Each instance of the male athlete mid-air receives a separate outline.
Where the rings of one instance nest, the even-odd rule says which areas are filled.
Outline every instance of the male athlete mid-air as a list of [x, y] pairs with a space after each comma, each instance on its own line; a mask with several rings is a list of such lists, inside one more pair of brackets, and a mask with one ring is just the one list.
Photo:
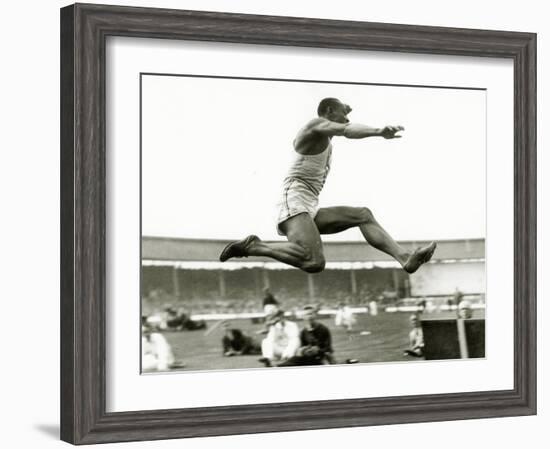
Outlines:
[[399, 262], [405, 271], [412, 274], [423, 264], [429, 261], [437, 247], [435, 242], [410, 252], [401, 247], [378, 223], [369, 209], [365, 207], [349, 207], [345, 206], [318, 208], [318, 198], [330, 169], [332, 150], [332, 137], [343, 136], [349, 139], [359, 139], [376, 136], [390, 139], [402, 137], [396, 134], [405, 129], [401, 126], [386, 126], [382, 128], [376, 128], [360, 124], [350, 123], [347, 116], [352, 110], [350, 106], [335, 98], [324, 98], [318, 106], [318, 117], [311, 120], [299, 131], [294, 141], [295, 158], [284, 181], [277, 229], [281, 235], [286, 235], [288, 242], [265, 242], [253, 234], [241, 240], [231, 243], [224, 248], [220, 256], [222, 262], [234, 257], [266, 256], [301, 269], [309, 273], [321, 272], [325, 266], [325, 262], [320, 234], [331, 234], [341, 232], [352, 227], [358, 227], [369, 244], [381, 251], [390, 255]]

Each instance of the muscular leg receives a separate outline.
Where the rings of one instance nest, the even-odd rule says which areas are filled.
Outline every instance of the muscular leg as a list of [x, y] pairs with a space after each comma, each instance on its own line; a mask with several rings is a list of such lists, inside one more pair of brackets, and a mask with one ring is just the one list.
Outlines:
[[421, 265], [429, 260], [435, 249], [435, 242], [424, 248], [420, 248], [411, 253], [406, 250], [393, 239], [376, 220], [371, 211], [367, 208], [363, 208], [340, 206], [342, 207], [321, 208], [315, 218], [315, 222], [321, 234], [328, 234], [341, 232], [352, 227], [359, 227], [363, 235], [368, 243], [377, 249], [391, 256], [399, 262], [405, 270], [412, 273]]
[[[312, 218], [306, 213], [302, 213], [287, 220], [280, 225], [281, 230], [286, 234], [288, 242], [264, 242], [257, 238], [250, 239], [250, 237], [242, 241], [233, 243], [227, 246], [222, 253], [219, 260], [226, 260], [231, 257], [254, 256], [266, 256], [301, 269], [310, 273], [315, 273], [323, 270], [325, 263], [323, 255], [322, 244], [318, 229]], [[239, 252], [232, 251], [236, 245]], [[249, 240], [245, 245], [244, 242], [248, 239]]]

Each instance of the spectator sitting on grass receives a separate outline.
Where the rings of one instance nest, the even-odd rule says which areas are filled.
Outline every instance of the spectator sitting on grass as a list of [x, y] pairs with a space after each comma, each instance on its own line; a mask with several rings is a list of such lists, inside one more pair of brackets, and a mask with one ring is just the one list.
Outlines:
[[267, 317], [266, 324], [269, 330], [266, 337], [262, 342], [261, 348], [263, 357], [259, 360], [267, 366], [277, 365], [286, 361], [295, 356], [300, 346], [299, 328], [297, 324], [286, 319], [282, 310], [278, 310], [272, 315]]
[[279, 364], [278, 366], [292, 366], [315, 365], [334, 364], [331, 333], [329, 329], [324, 325], [316, 320], [316, 309], [312, 306], [307, 306], [303, 308], [302, 315], [305, 323], [304, 327], [300, 333], [300, 347], [297, 351], [296, 355], [288, 360]]
[[142, 317], [142, 371], [146, 372], [161, 371], [165, 371], [171, 368], [180, 368], [184, 365], [180, 362], [176, 362], [170, 345], [165, 338], [159, 331], [160, 317], [149, 317], [151, 318]]
[[409, 334], [409, 348], [404, 351], [404, 355], [416, 357], [423, 357], [424, 341], [423, 333], [418, 316], [416, 315], [411, 315], [409, 320], [412, 328]]
[[261, 354], [261, 347], [254, 339], [246, 334], [241, 330], [237, 328], [230, 328], [229, 323], [224, 321], [223, 325], [225, 334], [222, 339], [223, 355], [228, 356], [242, 355]]

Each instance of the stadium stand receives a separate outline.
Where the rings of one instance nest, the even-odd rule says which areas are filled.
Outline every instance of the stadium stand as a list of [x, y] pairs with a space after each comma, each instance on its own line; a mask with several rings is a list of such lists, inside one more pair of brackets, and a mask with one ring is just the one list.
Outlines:
[[[360, 307], [374, 301], [383, 306], [414, 307], [419, 298], [429, 298], [430, 302], [444, 307], [457, 288], [476, 303], [482, 303], [485, 287], [485, 239], [467, 240], [451, 240], [438, 242], [438, 249], [432, 261], [411, 277], [387, 256], [360, 242], [325, 242], [327, 267], [323, 273], [311, 275], [267, 259], [240, 259], [222, 264], [217, 259], [220, 251], [228, 241], [221, 240], [179, 239], [151, 237], [142, 237], [142, 263], [141, 290], [143, 314], [169, 306], [185, 308], [189, 314], [250, 313], [261, 312], [262, 289], [268, 285], [287, 310], [298, 308], [307, 303], [314, 303], [320, 308], [335, 308], [341, 302]], [[407, 248], [424, 242], [400, 242]]]

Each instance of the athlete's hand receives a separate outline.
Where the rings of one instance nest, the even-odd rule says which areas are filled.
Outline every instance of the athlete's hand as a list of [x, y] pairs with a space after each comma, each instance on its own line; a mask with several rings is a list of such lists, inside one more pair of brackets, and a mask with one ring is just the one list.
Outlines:
[[404, 127], [402, 126], [385, 126], [382, 130], [380, 135], [386, 139], [400, 138], [403, 136], [395, 134], [398, 132], [403, 131], [404, 131]]

